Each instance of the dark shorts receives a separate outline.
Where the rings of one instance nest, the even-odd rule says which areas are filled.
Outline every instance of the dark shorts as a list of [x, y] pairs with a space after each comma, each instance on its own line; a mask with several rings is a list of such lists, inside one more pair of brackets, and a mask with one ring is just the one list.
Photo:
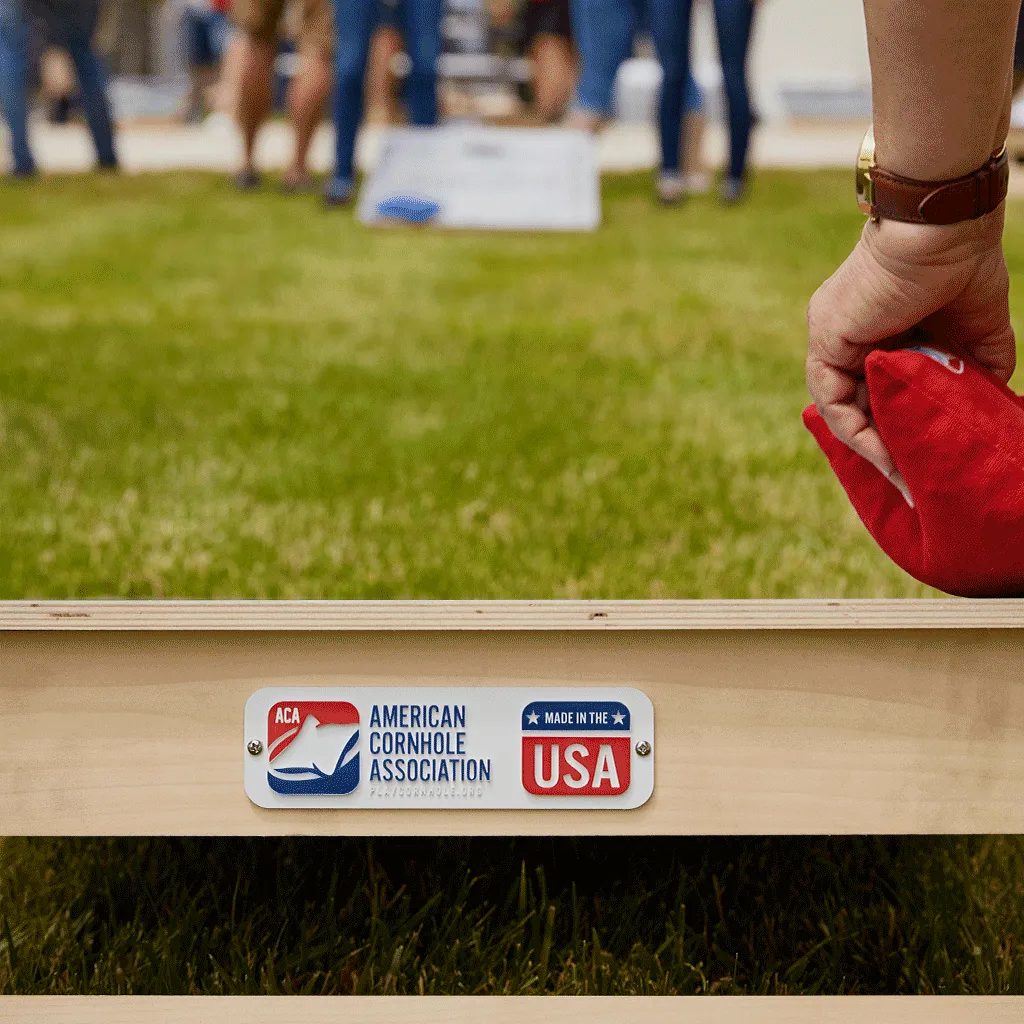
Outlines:
[[223, 59], [229, 30], [229, 24], [226, 16], [215, 11], [204, 11], [186, 8], [182, 17], [182, 31], [183, 47], [187, 64], [190, 68], [195, 67], [207, 67], [219, 65]]
[[404, 31], [404, 11], [401, 0], [381, 0], [378, 9], [378, 17], [377, 28], [391, 28], [400, 31]]
[[572, 31], [570, 7], [570, 0], [527, 0], [523, 16], [523, 47], [528, 50], [536, 38], [542, 35], [550, 35], [560, 37], [572, 43]]

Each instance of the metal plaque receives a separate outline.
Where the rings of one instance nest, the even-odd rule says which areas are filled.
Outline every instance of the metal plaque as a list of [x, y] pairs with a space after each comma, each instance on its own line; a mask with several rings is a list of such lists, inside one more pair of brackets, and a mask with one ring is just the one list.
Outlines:
[[643, 805], [652, 795], [654, 783], [654, 706], [645, 694], [632, 688], [486, 688], [382, 687], [351, 688], [275, 687], [256, 691], [245, 705], [244, 784], [249, 799], [263, 808], [344, 808], [631, 809]]

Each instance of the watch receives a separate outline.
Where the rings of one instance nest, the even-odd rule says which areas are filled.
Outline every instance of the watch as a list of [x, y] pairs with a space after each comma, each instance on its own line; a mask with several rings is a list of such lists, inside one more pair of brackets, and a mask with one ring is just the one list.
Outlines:
[[862, 211], [875, 220], [886, 219], [921, 224], [946, 225], [978, 218], [996, 209], [1007, 196], [1009, 178], [1009, 159], [1005, 145], [981, 167], [969, 174], [944, 181], [922, 182], [880, 169], [876, 163], [874, 134], [872, 126], [866, 134], [857, 158], [856, 185], [858, 203]]

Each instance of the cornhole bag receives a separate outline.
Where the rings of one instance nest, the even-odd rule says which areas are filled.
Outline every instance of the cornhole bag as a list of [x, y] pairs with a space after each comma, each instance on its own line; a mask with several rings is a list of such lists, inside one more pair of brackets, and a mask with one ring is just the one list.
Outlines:
[[439, 203], [407, 196], [396, 196], [384, 200], [378, 203], [377, 211], [380, 216], [386, 218], [405, 221], [409, 223], [418, 224], [426, 223], [436, 217], [440, 211]]
[[1024, 595], [1024, 400], [975, 362], [932, 349], [920, 348], [870, 353], [865, 370], [873, 420], [914, 500], [913, 508], [880, 471], [835, 438], [813, 405], [804, 410], [803, 421], [821, 447], [865, 526], [888, 556], [916, 579], [951, 594], [968, 597]]

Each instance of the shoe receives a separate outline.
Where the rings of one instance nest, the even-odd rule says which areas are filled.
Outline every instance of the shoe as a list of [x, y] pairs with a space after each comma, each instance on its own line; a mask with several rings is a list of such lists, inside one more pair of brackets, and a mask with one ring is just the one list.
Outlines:
[[116, 157], [111, 160], [100, 160], [97, 165], [99, 171], [112, 174], [117, 174], [120, 170], [120, 163]]
[[326, 207], [340, 207], [348, 205], [352, 200], [354, 193], [354, 183], [348, 178], [332, 177], [327, 183], [324, 189], [323, 196]]
[[745, 183], [742, 178], [724, 177], [720, 187], [720, 198], [722, 203], [729, 206], [738, 204], [745, 197], [746, 187]]
[[677, 172], [660, 172], [657, 177], [655, 185], [655, 191], [660, 202], [665, 205], [676, 205], [685, 199], [687, 192], [685, 179]]
[[235, 177], [234, 182], [236, 188], [242, 192], [249, 192], [256, 191], [261, 186], [261, 179], [258, 172], [251, 168], [240, 171]]

